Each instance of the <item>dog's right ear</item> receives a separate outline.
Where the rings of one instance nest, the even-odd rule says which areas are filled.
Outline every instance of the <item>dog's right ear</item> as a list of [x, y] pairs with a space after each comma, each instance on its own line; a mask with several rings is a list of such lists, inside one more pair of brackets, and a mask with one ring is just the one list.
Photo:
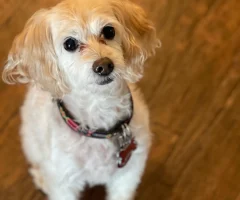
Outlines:
[[27, 32], [26, 30], [23, 30], [14, 40], [10, 51], [8, 55], [8, 58], [6, 63], [5, 64], [4, 69], [2, 74], [2, 78], [4, 82], [8, 84], [23, 83], [27, 83], [30, 81], [29, 74], [27, 68], [27, 66], [24, 61], [24, 52], [23, 54], [24, 48], [24, 38], [26, 38]]
[[51, 26], [51, 21], [52, 14], [51, 10], [44, 9], [39, 11], [38, 11], [30, 18], [25, 26], [23, 31], [15, 38], [6, 63], [4, 68], [2, 77], [5, 82], [9, 84], [22, 83], [34, 82], [44, 90], [48, 91], [54, 96], [62, 96], [68, 89], [68, 88], [64, 80], [63, 72], [61, 72], [58, 66], [58, 61], [53, 42]]
[[29, 70], [35, 66], [31, 66], [31, 62], [34, 61], [31, 55], [34, 54], [35, 47], [34, 42], [34, 36], [35, 38], [39, 28], [38, 26], [42, 26], [40, 27], [45, 28], [47, 27], [42, 27], [44, 23], [42, 17], [46, 14], [47, 10], [42, 10], [37, 12], [28, 20], [28, 21], [25, 26], [23, 31], [14, 39], [10, 52], [9, 52], [7, 61], [4, 67], [3, 73], [2, 76], [4, 82], [9, 84], [22, 83], [27, 83], [32, 79], [30, 76]]

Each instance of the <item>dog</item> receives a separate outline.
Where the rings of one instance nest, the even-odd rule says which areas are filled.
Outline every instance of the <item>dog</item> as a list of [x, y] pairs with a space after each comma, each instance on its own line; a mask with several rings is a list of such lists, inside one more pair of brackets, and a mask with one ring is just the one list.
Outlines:
[[141, 7], [127, 0], [66, 0], [51, 8], [38, 11], [29, 19], [23, 30], [14, 40], [3, 71], [3, 79], [7, 84], [28, 83], [28, 92], [21, 110], [22, 123], [20, 133], [22, 141], [23, 150], [30, 165], [29, 171], [33, 178], [36, 187], [44, 192], [50, 200], [77, 200], [86, 183], [92, 186], [99, 184], [106, 184], [107, 200], [132, 200], [135, 196], [136, 190], [141, 180], [151, 144], [151, 136], [148, 109], [136, 84], [143, 76], [145, 61], [151, 56], [155, 54], [156, 48], [160, 46], [153, 23], [149, 20]]

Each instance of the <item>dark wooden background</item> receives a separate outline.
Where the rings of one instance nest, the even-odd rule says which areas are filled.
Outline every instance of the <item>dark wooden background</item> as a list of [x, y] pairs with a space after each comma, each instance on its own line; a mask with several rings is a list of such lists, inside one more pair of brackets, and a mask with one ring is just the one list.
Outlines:
[[[157, 52], [157, 56], [151, 59], [147, 64], [146, 74], [140, 85], [145, 95], [151, 111], [151, 123], [154, 134], [154, 143], [144, 178], [138, 190], [137, 200], [240, 200], [240, 106], [239, 102], [240, 96], [240, 0], [141, 0], [137, 2], [148, 11], [151, 18], [155, 21], [159, 37], [162, 42], [162, 48]], [[27, 166], [21, 150], [18, 132], [20, 120], [19, 115], [19, 107], [22, 103], [25, 90], [24, 86], [7, 86], [0, 81], [0, 200], [43, 200], [44, 196], [39, 191], [35, 190], [27, 170]], [[0, 0], [0, 63], [2, 67], [15, 34], [19, 33], [27, 19], [37, 10], [42, 7], [53, 6], [59, 0]], [[99, 199], [99, 188], [87, 193], [86, 199]]]

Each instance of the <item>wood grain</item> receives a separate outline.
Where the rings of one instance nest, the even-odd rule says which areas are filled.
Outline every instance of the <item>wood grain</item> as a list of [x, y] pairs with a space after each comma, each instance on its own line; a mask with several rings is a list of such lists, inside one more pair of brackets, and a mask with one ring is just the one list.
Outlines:
[[[198, 1], [188, 0], [181, 1], [177, 0], [138, 0], [137, 2], [145, 8], [151, 18], [155, 23], [158, 31], [158, 35], [162, 42], [162, 48], [158, 50], [157, 55], [147, 62], [144, 77], [139, 85], [143, 91], [151, 111], [151, 126], [154, 133], [154, 143], [143, 179], [138, 191], [136, 200], [240, 200], [240, 156], [240, 105], [238, 101], [240, 97], [240, 13], [240, 0], [202, 0]], [[20, 121], [19, 108], [22, 103], [25, 91], [24, 86], [8, 86], [0, 82], [0, 96], [1, 100], [0, 117], [0, 200], [43, 200], [45, 196], [35, 189], [27, 170], [27, 164], [22, 153], [18, 133]], [[7, 57], [7, 53], [16, 34], [20, 32], [28, 18], [38, 9], [54, 5], [59, 0], [37, 0], [33, 1], [27, 0], [0, 0], [0, 42], [2, 46], [0, 50], [0, 62], [2, 66]], [[105, 195], [102, 189], [96, 188], [86, 192], [84, 199], [99, 199]]]

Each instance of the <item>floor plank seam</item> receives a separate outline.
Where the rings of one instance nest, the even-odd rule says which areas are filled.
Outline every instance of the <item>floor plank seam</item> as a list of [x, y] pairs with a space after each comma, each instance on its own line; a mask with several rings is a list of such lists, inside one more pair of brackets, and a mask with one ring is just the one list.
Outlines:
[[[10, 18], [17, 18], [15, 16], [19, 14], [17, 13], [22, 13], [22, 10], [21, 9], [17, 9], [17, 11], [15, 10], [14, 9], [12, 13], [15, 13], [11, 15], [1, 24], [0, 25], [0, 30], [1, 32], [2, 28], [5, 28], [3, 27], [7, 25], [6, 24], [12, 19]], [[23, 6], [27, 7], [28, 3], [29, 5], [31, 1], [29, 0], [24, 0], [25, 3], [27, 3]]]
[[0, 127], [0, 135], [3, 131], [4, 133], [4, 131], [8, 126], [9, 124], [12, 120], [19, 112], [19, 108], [17, 108], [10, 116], [6, 121], [6, 123], [1, 126], [3, 127]]
[[226, 108], [225, 106], [226, 106], [229, 99], [230, 97], [231, 99], [231, 97], [238, 85], [239, 83], [240, 85], [240, 79], [239, 82], [238, 80], [230, 91], [228, 96], [225, 101], [222, 105], [222, 107], [217, 111], [219, 112], [216, 112], [208, 126], [205, 126], [207, 127], [203, 130], [203, 134], [204, 132], [206, 133], [210, 128], [211, 130], [212, 125], [213, 127], [214, 125], [219, 117], [220, 117], [223, 112]]

